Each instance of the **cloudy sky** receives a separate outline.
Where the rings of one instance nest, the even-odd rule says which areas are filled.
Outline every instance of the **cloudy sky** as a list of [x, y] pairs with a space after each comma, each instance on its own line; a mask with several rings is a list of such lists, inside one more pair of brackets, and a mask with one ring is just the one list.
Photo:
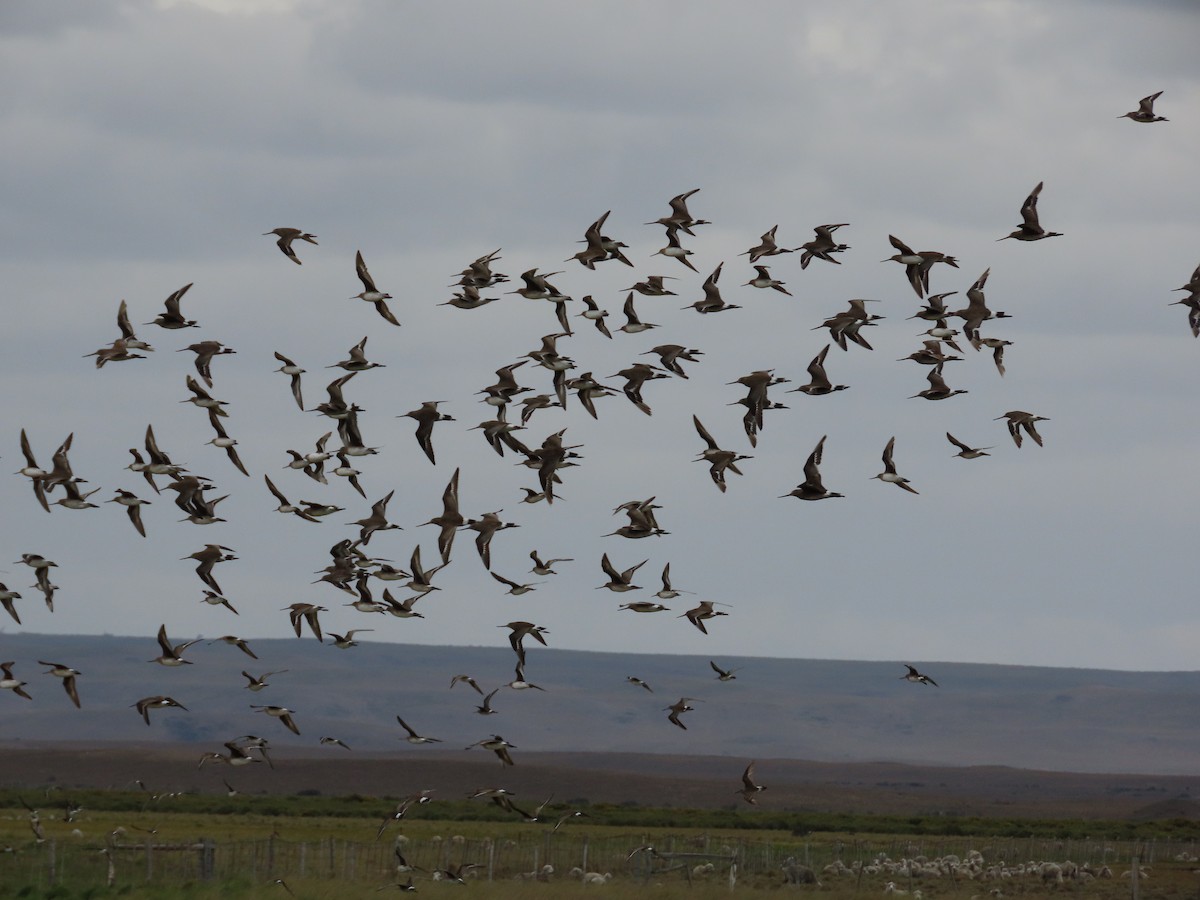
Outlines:
[[[127, 0], [115, 3], [15, 1], [0, 5], [1, 282], [5, 295], [3, 466], [20, 468], [19, 431], [26, 428], [39, 464], [72, 432], [71, 462], [101, 508], [45, 514], [21, 475], [0, 480], [0, 579], [23, 594], [11, 631], [136, 634], [286, 636], [289, 603], [322, 603], [326, 629], [375, 628], [362, 639], [441, 644], [503, 643], [496, 626], [519, 618], [547, 626], [553, 647], [597, 650], [1159, 669], [1193, 669], [1200, 622], [1192, 565], [1200, 504], [1195, 376], [1200, 349], [1173, 294], [1200, 261], [1195, 149], [1200, 143], [1200, 83], [1195, 68], [1196, 9], [1187, 2], [786, 3], [402, 4], [377, 0]], [[356, 460], [370, 502], [396, 491], [387, 514], [404, 529], [378, 534], [367, 550], [404, 566], [418, 540], [431, 563], [442, 489], [459, 466], [464, 516], [495, 510], [521, 526], [495, 536], [492, 569], [519, 582], [529, 579], [529, 550], [572, 559], [533, 593], [514, 599], [489, 577], [464, 532], [419, 621], [356, 613], [333, 587], [309, 583], [370, 506], [339, 478], [324, 486], [285, 466], [288, 448], [307, 452], [333, 422], [294, 405], [273, 351], [300, 362], [309, 410], [364, 335], [369, 357], [387, 367], [358, 375], [345, 391], [377, 456]], [[688, 376], [647, 384], [648, 418], [618, 392], [590, 419], [577, 402], [536, 413], [522, 437], [532, 447], [560, 428], [582, 456], [552, 507], [519, 502], [534, 473], [496, 455], [473, 426], [493, 416], [476, 392], [558, 327], [549, 303], [502, 294], [535, 266], [576, 299], [590, 293], [619, 326], [625, 289], [648, 274], [670, 275], [677, 297], [637, 298], [640, 315], [661, 328], [607, 340], [582, 318], [558, 349], [603, 381], [659, 343], [702, 349]], [[947, 382], [969, 392], [938, 403], [916, 398], [928, 369], [901, 359], [921, 346], [917, 300], [887, 238], [954, 255], [960, 267], [935, 266], [930, 285], [958, 309], [971, 282], [989, 268], [988, 305], [1011, 314], [983, 332], [1010, 341], [1003, 379], [985, 349], [946, 366]], [[215, 481], [225, 523], [196, 527], [127, 466], [149, 423], [172, 459]], [[815, 328], [854, 297], [874, 299], [873, 349], [830, 350], [829, 376], [852, 388], [824, 398], [789, 393], [829, 337]], [[199, 339], [218, 339], [238, 351], [213, 363], [215, 387], [251, 477], [240, 475], [216, 447], [204, 412], [182, 402], [193, 354], [174, 352]], [[841, 265], [799, 265], [799, 253], [764, 260], [795, 296], [744, 286], [754, 274], [743, 253], [775, 224], [782, 247], [799, 247], [820, 223], [843, 223]], [[461, 268], [499, 247], [500, 301], [468, 312], [443, 305]], [[734, 379], [762, 368], [784, 377], [756, 449], [747, 444]], [[712, 221], [684, 239], [699, 274], [659, 254], [669, 198], [692, 188], [691, 214]], [[183, 557], [212, 541], [238, 552], [216, 575], [240, 616], [201, 603], [202, 585]], [[592, 272], [569, 260], [589, 223], [609, 209], [605, 232], [626, 243], [634, 268], [607, 261]], [[122, 298], [154, 354], [96, 370], [87, 354], [113, 341]], [[728, 448], [753, 455], [722, 495], [708, 478], [693, 414]], [[635, 541], [613, 536], [618, 503], [655, 496], [665, 536]], [[825, 485], [846, 497], [813, 504], [785, 498], [823, 434]], [[403, 414], [429, 399], [456, 419], [435, 428], [436, 467], [425, 459]], [[289, 496], [346, 507], [317, 525], [276, 514], [264, 472]], [[1022, 200], [1041, 181], [1041, 224], [1064, 235], [1041, 242], [996, 241], [1019, 225]], [[356, 299], [355, 250], [361, 250], [401, 328]], [[999, 416], [1012, 409], [1041, 414], [1045, 446], [1014, 447]], [[682, 595], [656, 616], [618, 610], [620, 603], [653, 595], [666, 562]], [[742, 307], [710, 316], [685, 309], [720, 262], [724, 300]], [[201, 327], [172, 332], [149, 325], [170, 293], [190, 282], [182, 310]], [[55, 559], [56, 611], [46, 610], [21, 553]], [[631, 595], [598, 590], [603, 552], [622, 570], [646, 559]], [[292, 265], [263, 233], [283, 225], [318, 234]], [[701, 598], [728, 604], [707, 637], [676, 616]], [[120, 487], [149, 499], [144, 540], [110, 499]], [[872, 479], [892, 435], [896, 462], [920, 495]], [[1141, 125], [1118, 117], [1157, 90], [1164, 123]], [[549, 393], [550, 373], [531, 362], [518, 371], [520, 384]], [[946, 430], [993, 455], [970, 461], [954, 458]]]

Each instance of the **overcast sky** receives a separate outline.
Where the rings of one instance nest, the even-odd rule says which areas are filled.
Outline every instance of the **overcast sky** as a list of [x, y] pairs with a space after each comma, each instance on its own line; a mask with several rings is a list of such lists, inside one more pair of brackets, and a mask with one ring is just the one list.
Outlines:
[[[1195, 7], [1169, 2], [790, 3], [402, 4], [377, 0], [130, 0], [112, 4], [26, 0], [0, 4], [1, 282], [5, 295], [3, 466], [16, 471], [23, 427], [42, 466], [70, 432], [73, 470], [106, 502], [121, 487], [151, 501], [143, 540], [116, 504], [45, 514], [21, 475], [0, 480], [0, 580], [24, 595], [6, 631], [133, 634], [286, 636], [289, 603], [321, 603], [325, 629], [374, 628], [363, 640], [496, 645], [514, 618], [545, 625], [553, 647], [597, 650], [1191, 670], [1200, 629], [1193, 563], [1200, 509], [1197, 343], [1174, 293], [1200, 261], [1196, 152], [1200, 139]], [[522, 439], [532, 446], [561, 428], [583, 456], [552, 507], [519, 502], [536, 475], [495, 454], [473, 427], [494, 414], [476, 393], [558, 327], [550, 305], [511, 294], [475, 311], [442, 306], [461, 268], [498, 247], [505, 292], [536, 266], [576, 299], [588, 293], [610, 312], [611, 342], [580, 317], [558, 349], [603, 381], [659, 343], [702, 349], [688, 376], [647, 384], [648, 418], [618, 392], [590, 419], [577, 402], [536, 413]], [[571, 559], [533, 593], [513, 598], [486, 573], [465, 531], [418, 620], [362, 615], [313, 574], [374, 501], [395, 490], [388, 517], [404, 529], [377, 534], [367, 551], [405, 566], [417, 540], [432, 564], [441, 491], [459, 466], [463, 515], [499, 510], [519, 527], [495, 536], [493, 570], [529, 581], [529, 550]], [[919, 303], [887, 238], [956, 256], [959, 267], [934, 266], [930, 285], [956, 308], [985, 269], [989, 307], [1011, 314], [983, 331], [1011, 342], [1002, 379], [985, 349], [945, 366], [946, 381], [969, 392], [937, 403], [918, 398], [928, 368], [901, 359], [921, 346]], [[303, 365], [306, 407], [322, 402], [336, 363], [366, 335], [368, 356], [387, 367], [360, 374], [345, 389], [378, 456], [357, 460], [368, 501], [338, 478], [325, 487], [285, 466], [288, 448], [306, 452], [334, 422], [295, 407], [273, 350]], [[126, 466], [150, 423], [171, 458], [216, 482], [224, 524], [194, 526]], [[813, 329], [853, 298], [874, 299], [873, 350], [829, 351], [829, 377], [851, 388], [823, 398], [790, 393], [829, 336]], [[251, 478], [233, 469], [185, 387], [196, 339], [218, 339], [238, 352], [213, 362], [215, 386]], [[743, 253], [775, 224], [782, 247], [800, 246], [820, 223], [843, 223], [841, 266], [788, 254], [764, 260], [795, 296], [743, 286], [754, 274]], [[786, 377], [754, 450], [743, 432], [737, 378], [759, 368]], [[659, 255], [670, 197], [697, 187], [689, 210], [712, 223], [683, 238], [699, 273]], [[189, 554], [212, 541], [240, 556], [215, 573], [240, 616], [205, 605]], [[86, 354], [113, 341], [120, 300], [155, 353], [96, 371]], [[609, 209], [605, 233], [626, 243], [633, 265], [569, 263], [589, 223]], [[707, 476], [693, 414], [724, 447], [753, 455], [721, 495]], [[675, 297], [636, 299], [650, 333], [617, 333], [626, 288], [650, 274], [670, 275]], [[653, 495], [666, 536], [639, 540], [602, 536], [624, 523], [611, 509]], [[813, 504], [785, 498], [823, 434], [825, 486], [847, 496]], [[264, 472], [289, 496], [345, 506], [318, 525], [276, 514]], [[402, 414], [427, 400], [445, 400], [431, 466]], [[1021, 202], [1039, 181], [1041, 224], [1062, 238], [996, 242], [1019, 225]], [[355, 250], [361, 251], [401, 328], [356, 299]], [[1040, 414], [1045, 446], [1014, 447], [999, 416], [1012, 409]], [[682, 595], [656, 616], [618, 610], [629, 599], [650, 599], [666, 562]], [[202, 327], [173, 332], [149, 325], [170, 293], [190, 282], [182, 311]], [[742, 308], [705, 316], [687, 308], [720, 262], [723, 297]], [[55, 559], [56, 611], [46, 610], [21, 553]], [[600, 591], [602, 552], [621, 570], [646, 559], [630, 595]], [[291, 264], [263, 233], [283, 225], [318, 234]], [[706, 636], [677, 616], [702, 598], [729, 604]], [[892, 435], [897, 465], [920, 495], [872, 479]], [[1161, 89], [1153, 126], [1118, 118]], [[549, 393], [550, 373], [531, 362], [518, 371], [520, 384]], [[993, 455], [971, 461], [954, 458], [946, 430]]]

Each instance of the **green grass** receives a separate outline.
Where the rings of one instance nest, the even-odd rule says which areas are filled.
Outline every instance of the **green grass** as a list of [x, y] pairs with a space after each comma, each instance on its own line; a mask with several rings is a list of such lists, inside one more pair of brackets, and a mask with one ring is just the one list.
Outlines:
[[[965, 817], [941, 815], [883, 815], [776, 811], [738, 807], [722, 809], [670, 809], [611, 804], [593, 804], [582, 806], [599, 824], [639, 829], [699, 829], [721, 832], [759, 831], [763, 840], [774, 834], [875, 834], [941, 836], [985, 836], [1013, 838], [1145, 840], [1154, 839], [1200, 840], [1200, 822], [1183, 819], [1148, 821]], [[144, 792], [79, 790], [69, 796], [93, 818], [101, 815], [123, 825], [122, 813], [144, 827], [175, 816], [193, 816], [199, 827], [234, 829], [220, 832], [221, 837], [258, 836], [285, 820], [290, 838], [313, 839], [313, 835], [340, 836], [345, 828], [362, 829], [362, 820], [379, 822], [394, 809], [398, 798], [355, 795], [338, 797], [263, 795], [179, 795], [153, 802]], [[409, 822], [453, 822], [459, 834], [475, 824], [482, 835], [513, 824], [511, 815], [488, 802], [460, 800], [441, 800], [411, 809]], [[0, 816], [26, 814], [21, 802], [45, 801], [32, 793], [0, 789]], [[547, 817], [576, 808], [557, 803], [549, 808]], [[0, 822], [0, 841], [11, 839]], [[49, 804], [42, 809], [44, 818], [54, 814]], [[62, 800], [54, 800], [60, 810]]]
[[[1144, 823], [850, 816], [589, 806], [587, 819], [574, 820], [555, 834], [547, 825], [518, 822], [488, 803], [438, 802], [414, 808], [403, 822], [392, 822], [378, 841], [375, 832], [396, 801], [364, 797], [246, 797], [180, 796], [151, 802], [143, 793], [88, 791], [71, 795], [84, 809], [73, 822], [62, 821], [61, 806], [43, 808], [39, 819], [47, 842], [35, 844], [28, 812], [12, 792], [0, 792], [0, 848], [12, 848], [0, 856], [0, 900], [88, 900], [111, 897], [158, 900], [260, 897], [290, 900], [286, 890], [272, 882], [282, 876], [299, 898], [365, 898], [396, 893], [393, 846], [400, 835], [407, 860], [425, 870], [414, 877], [422, 894], [455, 896], [464, 886], [430, 881], [428, 872], [449, 862], [475, 862], [481, 865], [468, 887], [473, 894], [497, 898], [594, 896], [598, 892], [668, 898], [729, 896], [727, 857], [738, 858], [737, 892], [802, 891], [835, 898], [881, 894], [888, 879], [904, 889], [920, 889], [925, 900], [985, 897], [996, 884], [934, 879], [911, 882], [892, 875], [822, 876], [822, 886], [785, 887], [779, 865], [789, 855], [819, 870], [834, 859], [869, 861], [882, 852], [893, 859], [980, 850], [987, 859], [1076, 861], [1108, 864], [1119, 875], [1135, 854], [1154, 867], [1141, 896], [1182, 900], [1200, 895], [1194, 863], [1173, 859], [1182, 850], [1195, 854], [1200, 844], [1198, 824], [1180, 820]], [[631, 849], [649, 843], [665, 854], [691, 854], [674, 860], [689, 869], [711, 859], [716, 872], [689, 885], [682, 868], [667, 873], [645, 855], [626, 861]], [[1103, 900], [1129, 896], [1129, 884], [1118, 879], [1057, 889]], [[614, 874], [608, 885], [586, 886], [564, 876], [572, 866], [585, 865], [587, 869]], [[197, 843], [203, 838], [215, 843], [212, 880], [203, 880]], [[1005, 894], [1050, 894], [1036, 879], [1000, 885]], [[550, 863], [557, 873], [550, 884], [513, 879]], [[116, 883], [107, 886], [108, 856], [101, 852], [112, 841]], [[496, 881], [486, 881], [489, 862]]]

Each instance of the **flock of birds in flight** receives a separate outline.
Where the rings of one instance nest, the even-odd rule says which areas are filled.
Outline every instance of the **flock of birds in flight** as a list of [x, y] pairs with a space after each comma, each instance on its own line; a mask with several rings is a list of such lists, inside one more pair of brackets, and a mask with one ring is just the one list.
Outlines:
[[[643, 391], [651, 381], [689, 378], [683, 364], [701, 364], [702, 350], [662, 343], [644, 352], [658, 362], [635, 362], [611, 376], [620, 386], [605, 383], [562, 353], [558, 342], [575, 337], [567, 307], [575, 299], [550, 280], [563, 272], [523, 272], [513, 293], [552, 309], [557, 326], [534, 350], [496, 370], [496, 382], [479, 390], [490, 417], [474, 426], [501, 458], [511, 453], [536, 476], [536, 487], [523, 487], [524, 502], [554, 504], [561, 486], [583, 457], [561, 427], [536, 443], [518, 437], [551, 409], [567, 410], [571, 393], [589, 416], [598, 419], [597, 400], [622, 393], [643, 414], [653, 414]], [[422, 524], [437, 528], [437, 563], [426, 565], [418, 542], [406, 570], [367, 554], [374, 535], [401, 527], [387, 517], [394, 490], [373, 502], [369, 514], [350, 523], [357, 532], [334, 543], [318, 580], [351, 599], [346, 605], [363, 614], [422, 619], [416, 603], [440, 588], [433, 581], [450, 563], [457, 534], [472, 531], [477, 555], [490, 576], [514, 597], [533, 591], [540, 582], [523, 582], [492, 570], [491, 543], [500, 532], [519, 527], [494, 511], [467, 518], [460, 510], [457, 468], [444, 488], [441, 512]], [[966, 305], [952, 310], [954, 291], [930, 293], [934, 266], [958, 267], [957, 258], [942, 251], [919, 250], [890, 234], [891, 261], [902, 265], [907, 283], [922, 304], [911, 317], [929, 324], [921, 347], [903, 359], [925, 367], [927, 386], [911, 398], [942, 401], [967, 392], [948, 385], [945, 367], [964, 358], [960, 338], [977, 351], [987, 348], [1001, 377], [1009, 341], [985, 332], [1010, 315], [989, 307], [985, 294], [989, 268], [966, 290]], [[360, 407], [349, 397], [355, 378], [382, 365], [368, 359], [366, 336], [336, 366], [345, 372], [325, 386], [325, 401], [306, 407], [302, 366], [281, 352], [274, 353], [297, 407], [332, 421], [310, 449], [288, 449], [285, 467], [323, 486], [339, 478], [368, 500], [353, 460], [376, 455], [359, 426]], [[156, 497], [167, 490], [189, 525], [221, 524], [216, 483], [173, 462], [148, 424], [141, 447], [131, 448], [130, 472], [141, 475]], [[98, 508], [70, 461], [73, 434], [66, 437], [42, 467], [25, 429], [21, 431], [22, 474], [44, 511]], [[849, 386], [832, 382], [826, 368], [831, 348], [873, 350], [867, 334], [883, 317], [869, 311], [869, 300], [856, 299], [817, 326], [829, 333], [829, 342], [808, 364], [809, 381], [789, 390], [812, 397], [836, 394]], [[214, 362], [236, 350], [209, 338], [178, 348], [193, 355], [195, 374], [185, 376], [190, 403], [205, 411], [214, 436], [208, 443], [222, 450], [240, 475], [251, 477], [226, 427], [229, 402], [215, 398]], [[755, 275], [742, 285], [792, 296], [765, 261], [796, 252], [802, 271], [813, 262], [841, 265], [843, 223], [817, 225], [812, 240], [794, 248], [780, 246], [775, 225], [744, 253]], [[674, 298], [673, 275], [648, 275], [626, 288], [622, 326], [610, 327], [610, 313], [591, 295], [581, 297], [581, 317], [608, 340], [658, 328], [635, 309], [636, 298]], [[526, 640], [546, 645], [547, 627], [526, 620], [504, 623], [514, 658], [514, 680], [487, 692], [467, 673], [451, 676], [450, 688], [464, 683], [482, 698], [477, 714], [495, 715], [494, 700], [499, 690], [545, 691], [526, 677]], [[786, 407], [769, 390], [790, 381], [764, 368], [728, 382], [744, 389], [742, 425], [750, 449], [755, 448], [772, 411]], [[670, 199], [670, 213], [650, 223], [665, 230], [666, 245], [653, 254], [697, 274], [693, 253], [683, 242], [708, 222], [689, 212], [696, 188]], [[459, 273], [454, 295], [442, 305], [470, 311], [501, 299], [484, 294], [511, 280], [495, 269], [500, 250], [478, 257]], [[634, 267], [628, 245], [606, 234], [607, 211], [584, 231], [584, 248], [568, 259], [591, 271], [608, 262]], [[753, 455], [722, 446], [696, 415], [700, 460], [720, 493]], [[207, 542], [184, 559], [194, 561], [204, 602], [238, 613], [215, 576], [217, 566], [238, 559], [234, 548]], [[348, 650], [368, 627], [325, 633], [320, 618], [326, 606], [298, 601], [283, 609], [297, 638], [307, 629], [315, 639]], [[146, 358], [154, 348], [138, 336], [122, 299], [116, 316], [120, 336], [91, 354], [97, 367]], [[622, 502], [612, 512], [629, 520], [610, 534], [630, 541], [667, 535], [658, 520], [659, 506], [653, 497]], [[416, 422], [416, 442], [431, 464], [437, 465], [434, 434], [456, 419], [441, 409], [443, 401], [427, 401], [402, 415]], [[206, 752], [199, 762], [239, 767], [269, 760], [269, 740], [247, 734], [224, 743], [226, 752]], [[314, 525], [343, 510], [333, 502], [295, 501], [264, 473], [262, 486], [278, 503], [276, 511]], [[822, 477], [823, 435], [803, 464], [804, 480], [782, 497], [814, 502], [844, 496], [825, 487]], [[998, 240], [1039, 241], [1061, 235], [1042, 226], [1038, 207], [1044, 185], [1039, 181], [1020, 205], [1020, 225]], [[363, 290], [355, 295], [392, 327], [400, 323], [358, 251], [354, 268]], [[740, 308], [722, 296], [723, 261], [702, 281], [703, 298], [683, 307], [707, 316]], [[653, 599], [625, 601], [619, 610], [640, 614], [659, 614], [686, 592], [673, 588], [668, 561]], [[1042, 447], [1041, 414], [1015, 409], [1000, 414], [1017, 449], [1028, 439]], [[189, 284], [172, 293], [150, 325], [175, 333], [201, 327], [182, 312]], [[607, 580], [596, 587], [620, 594], [641, 589], [633, 580], [647, 559], [622, 569], [605, 552], [598, 565]], [[191, 663], [183, 654], [200, 639], [172, 642], [165, 623], [156, 632], [160, 654], [151, 661], [169, 669]], [[53, 560], [28, 551], [18, 561], [32, 569], [47, 608], [54, 610]], [[879, 480], [915, 495], [919, 490], [900, 472], [894, 435], [884, 443]], [[142, 508], [151, 501], [120, 487], [105, 501], [122, 506], [138, 536], [147, 534]], [[317, 235], [282, 226], [269, 232], [288, 261], [300, 266], [297, 242], [317, 245]], [[68, 664], [39, 660], [79, 708], [79, 672]], [[680, 615], [706, 635], [713, 620], [730, 614], [707, 599]], [[1191, 332], [1200, 338], [1200, 273], [1199, 267], [1183, 287]], [[149, 727], [153, 710], [188, 708], [167, 693], [140, 698], [132, 706]], [[251, 707], [300, 736], [297, 712], [284, 706], [252, 703]], [[470, 745], [492, 751], [504, 766], [514, 765], [511, 743], [494, 733]], [[0, 663], [0, 688], [32, 700], [12, 661]], [[536, 549], [529, 553], [533, 575], [549, 579], [568, 558], [544, 558]], [[945, 432], [956, 456], [968, 461], [988, 456], [993, 447], [978, 447]], [[682, 730], [695, 698], [682, 697], [664, 709], [668, 722]], [[1153, 109], [1159, 91], [1124, 116], [1138, 123], [1166, 122]], [[520, 810], [502, 788], [475, 792], [533, 822], [541, 816]], [[0, 604], [19, 625], [21, 593], [0, 583]], [[756, 783], [752, 761], [737, 792], [751, 805], [765, 788]], [[538, 367], [550, 372], [550, 388], [541, 393], [519, 381]], [[242, 670], [249, 692], [262, 692], [282, 669], [258, 675]], [[406, 798], [380, 829], [430, 798], [424, 791]], [[442, 743], [418, 732], [397, 715], [405, 740], [414, 745]], [[937, 687], [936, 681], [906, 663], [905, 681]], [[246, 640], [227, 634], [219, 639], [258, 659]], [[710, 662], [719, 682], [734, 680], [734, 671]], [[643, 679], [628, 675], [629, 684], [654, 693]], [[348, 748], [339, 738], [326, 736], [320, 743]], [[391, 589], [410, 591], [401, 601]]]

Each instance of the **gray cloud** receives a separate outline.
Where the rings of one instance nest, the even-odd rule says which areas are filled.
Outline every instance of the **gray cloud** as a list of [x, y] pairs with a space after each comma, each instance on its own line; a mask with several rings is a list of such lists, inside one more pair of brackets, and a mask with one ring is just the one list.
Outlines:
[[[376, 537], [370, 548], [403, 564], [418, 539], [432, 559], [431, 517], [454, 466], [462, 466], [464, 514], [501, 508], [522, 526], [496, 537], [496, 570], [523, 579], [532, 547], [577, 561], [525, 599], [503, 597], [463, 535], [423, 621], [379, 624], [372, 639], [492, 644], [509, 618], [546, 619], [559, 647], [810, 656], [943, 659], [1153, 668], [1191, 666], [1186, 636], [1198, 630], [1185, 573], [1197, 505], [1192, 384], [1196, 346], [1170, 293], [1195, 267], [1193, 75], [1178, 62], [1192, 49], [1182, 10], [1129, 4], [927, 4], [918, 16], [860, 3], [834, 9], [777, 4], [741, 14], [724, 5], [486, 6], [474, 21], [439, 7], [363, 3], [228, 17], [193, 6], [127, 6], [119, 16], [77, 20], [30, 5], [6, 7], [2, 77], [24, 89], [0, 106], [5, 159], [0, 243], [11, 345], [0, 362], [10, 463], [25, 426], [41, 461], [73, 430], [75, 469], [94, 486], [131, 488], [152, 500], [143, 542], [116, 508], [43, 514], [19, 477], [0, 484], [5, 552], [59, 556], [60, 605], [50, 616], [16, 565], [2, 577], [23, 592], [24, 627], [39, 631], [152, 631], [165, 616], [173, 633], [286, 634], [286, 604], [322, 601], [341, 630], [362, 625], [337, 593], [307, 583], [370, 502], [396, 488], [391, 514], [406, 530]], [[532, 476], [496, 456], [470, 427], [490, 415], [474, 393], [558, 326], [546, 305], [514, 296], [470, 313], [436, 305], [465, 263], [500, 246], [503, 273], [539, 266], [574, 296], [592, 293], [618, 325], [625, 288], [649, 271], [677, 276], [678, 298], [638, 298], [640, 313], [663, 328], [607, 342], [582, 320], [564, 350], [605, 379], [660, 341], [704, 349], [689, 378], [649, 384], [650, 418], [619, 396], [601, 401], [598, 423], [577, 408], [536, 414], [529, 441], [563, 428], [587, 458], [567, 474], [554, 509], [518, 503]], [[907, 399], [926, 385], [923, 368], [895, 361], [918, 346], [917, 301], [890, 255], [887, 235], [959, 256], [960, 269], [935, 268], [933, 290], [960, 292], [989, 266], [988, 302], [1013, 314], [988, 332], [1012, 340], [1005, 379], [969, 346], [945, 377], [970, 393], [941, 403]], [[322, 401], [336, 361], [361, 337], [385, 368], [353, 380], [367, 438], [384, 452], [361, 462], [369, 499], [283, 469], [287, 448], [308, 448], [331, 423], [293, 407], [273, 350], [304, 364], [307, 405]], [[772, 366], [797, 384], [827, 335], [810, 330], [853, 296], [880, 300], [874, 352], [830, 350], [829, 374], [853, 387], [830, 398], [774, 393], [792, 408], [771, 414], [757, 449], [747, 447], [731, 379]], [[677, 585], [734, 606], [707, 638], [677, 619], [618, 612], [619, 597], [599, 590], [601, 552], [623, 567], [643, 560], [644, 595], [668, 560]], [[227, 525], [193, 527], [125, 467], [149, 422], [171, 454], [219, 483]], [[219, 338], [239, 351], [213, 368], [252, 479], [238, 475], [213, 446], [203, 414], [181, 403], [191, 355], [173, 352], [199, 337]], [[808, 240], [816, 223], [849, 221], [841, 266], [774, 259], [794, 298], [742, 286], [752, 273], [741, 254], [775, 223], [786, 247]], [[96, 373], [83, 355], [114, 338], [116, 303], [126, 297], [135, 323], [150, 321], [170, 292], [192, 280], [183, 310], [204, 326], [187, 334], [140, 328], [158, 353]], [[700, 275], [657, 255], [668, 197], [697, 186], [692, 213], [715, 222], [689, 240]], [[242, 558], [219, 573], [242, 617], [206, 608], [185, 555], [210, 540], [235, 546]], [[606, 262], [593, 274], [569, 262], [588, 223], [610, 208], [609, 232], [629, 244], [636, 270]], [[642, 541], [602, 538], [620, 501], [658, 495], [669, 537]], [[722, 496], [698, 464], [694, 413], [722, 443], [755, 455]], [[805, 456], [826, 433], [825, 482], [848, 497], [816, 505], [779, 497], [801, 480]], [[402, 412], [438, 398], [459, 421], [437, 427], [438, 466], [424, 461]], [[347, 508], [319, 527], [274, 515], [264, 471], [292, 498], [329, 499]], [[1042, 222], [1066, 236], [1037, 244], [995, 241], [1018, 224], [1021, 199], [1043, 179]], [[353, 295], [355, 251], [360, 249], [404, 326], [395, 330]], [[1046, 447], [1014, 448], [998, 416], [1012, 408], [1046, 414]], [[709, 317], [682, 310], [722, 259], [725, 297], [745, 308]], [[292, 266], [262, 233], [281, 224], [319, 234]], [[898, 462], [921, 496], [869, 481], [892, 434]], [[1158, 88], [1169, 123], [1148, 128], [1115, 118]], [[953, 460], [944, 431], [995, 450], [988, 460]], [[549, 373], [527, 364], [521, 382], [547, 392]]]

